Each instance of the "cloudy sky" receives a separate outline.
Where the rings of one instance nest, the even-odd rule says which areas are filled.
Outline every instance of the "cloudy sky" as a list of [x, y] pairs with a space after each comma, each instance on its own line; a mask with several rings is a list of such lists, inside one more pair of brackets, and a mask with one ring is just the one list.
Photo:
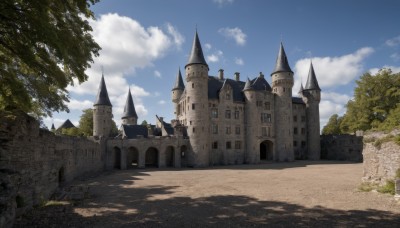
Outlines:
[[[165, 1], [153, 0], [119, 1], [103, 0], [92, 8], [96, 16], [96, 21], [90, 21], [95, 39], [102, 48], [100, 55], [87, 73], [89, 77], [88, 81], [74, 87], [69, 87], [71, 101], [68, 105], [71, 113], [54, 113], [53, 118], [45, 118], [45, 124], [50, 127], [53, 121], [57, 128], [68, 117], [74, 124], [78, 124], [82, 109], [91, 108], [95, 99], [103, 68], [108, 91], [113, 107], [114, 120], [119, 125], [129, 86], [132, 93], [140, 124], [144, 120], [154, 124], [156, 114], [163, 117], [168, 121], [174, 118], [171, 91], [179, 67], [183, 70], [188, 58], [196, 26], [198, 30], [204, 53], [210, 69], [209, 75], [217, 75], [219, 69], [224, 69], [226, 77], [233, 77], [234, 72], [240, 72], [242, 81], [247, 77], [254, 78], [261, 72], [268, 76], [273, 70], [280, 42], [283, 42], [292, 69], [295, 73], [295, 83], [292, 94], [297, 94], [301, 82], [305, 83], [311, 58], [322, 92], [322, 100], [320, 105], [321, 127], [325, 125], [329, 117], [334, 113], [343, 114], [348, 100], [352, 98], [356, 80], [364, 73], [368, 71], [375, 73], [382, 67], [389, 67], [396, 72], [400, 72], [400, 0], [356, 0], [350, 1], [340, 0], [330, 1], [308, 0], [250, 0], [171, 0]], [[271, 77], [266, 78], [271, 84]]]

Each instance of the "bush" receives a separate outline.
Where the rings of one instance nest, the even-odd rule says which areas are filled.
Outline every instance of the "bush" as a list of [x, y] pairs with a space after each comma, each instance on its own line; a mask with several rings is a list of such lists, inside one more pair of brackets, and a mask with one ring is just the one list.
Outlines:
[[381, 193], [388, 193], [392, 195], [396, 194], [395, 193], [395, 182], [392, 180], [387, 180], [385, 185], [378, 187], [377, 191]]

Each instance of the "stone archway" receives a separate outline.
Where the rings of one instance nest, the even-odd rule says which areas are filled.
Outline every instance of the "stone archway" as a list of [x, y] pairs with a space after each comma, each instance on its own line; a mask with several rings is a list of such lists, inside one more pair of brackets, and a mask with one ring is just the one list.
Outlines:
[[158, 161], [158, 154], [159, 154], [157, 149], [153, 147], [151, 147], [146, 150], [145, 159], [145, 167], [157, 167], [159, 166]]
[[259, 157], [261, 161], [272, 161], [274, 159], [273, 156], [273, 143], [271, 141], [267, 140], [266, 140], [260, 143], [260, 157]]
[[139, 151], [134, 147], [129, 147], [127, 152], [126, 161], [127, 169], [138, 168], [139, 164]]
[[182, 145], [180, 148], [181, 163], [181, 167], [185, 167], [187, 166], [188, 154], [188, 150], [186, 145]]
[[167, 163], [165, 163], [167, 167], [174, 167], [175, 165], [175, 151], [173, 146], [168, 146], [166, 149], [165, 157], [166, 161], [165, 162]]
[[113, 168], [117, 169], [121, 169], [121, 149], [117, 147], [114, 147], [113, 154]]

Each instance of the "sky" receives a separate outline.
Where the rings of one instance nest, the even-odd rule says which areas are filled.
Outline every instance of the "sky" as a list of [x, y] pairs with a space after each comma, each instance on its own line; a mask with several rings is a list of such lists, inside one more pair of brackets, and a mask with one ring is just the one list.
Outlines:
[[67, 88], [70, 93], [69, 112], [53, 113], [53, 117], [44, 118], [44, 122], [49, 128], [53, 122], [57, 129], [67, 118], [77, 126], [83, 109], [93, 106], [103, 71], [113, 110], [114, 119], [119, 127], [129, 87], [132, 93], [139, 124], [144, 120], [154, 125], [156, 115], [163, 117], [168, 122], [174, 118], [171, 91], [179, 68], [183, 71], [187, 62], [196, 28], [198, 32], [206, 60], [209, 66], [209, 75], [217, 76], [219, 69], [224, 69], [225, 77], [233, 78], [234, 72], [240, 72], [241, 80], [257, 77], [260, 71], [266, 75], [267, 81], [271, 84], [270, 74], [274, 68], [280, 42], [283, 43], [295, 80], [293, 95], [297, 95], [301, 82], [305, 84], [311, 60], [320, 86], [322, 90], [320, 108], [321, 128], [325, 125], [331, 115], [335, 113], [341, 115], [346, 111], [346, 103], [352, 98], [357, 79], [366, 72], [376, 73], [381, 68], [391, 68], [393, 72], [400, 72], [400, 0], [338, 0], [332, 1], [308, 0], [136, 0], [103, 0], [91, 7], [97, 19], [88, 21], [93, 29], [92, 36], [102, 48], [100, 55], [86, 72], [89, 77], [88, 81]]

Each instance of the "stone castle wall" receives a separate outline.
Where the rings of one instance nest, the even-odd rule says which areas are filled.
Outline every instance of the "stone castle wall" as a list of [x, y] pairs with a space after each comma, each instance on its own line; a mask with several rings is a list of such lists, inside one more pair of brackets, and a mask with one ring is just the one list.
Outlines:
[[2, 112], [0, 116], [0, 170], [4, 173], [14, 173], [8, 176], [9, 182], [9, 187], [13, 186], [16, 197], [13, 199], [18, 206], [17, 213], [43, 202], [51, 196], [59, 186], [66, 182], [70, 181], [79, 176], [89, 173], [102, 171], [104, 167], [104, 153], [99, 143], [85, 138], [62, 136], [55, 135], [51, 132], [39, 128], [39, 123], [33, 118], [21, 112], [8, 113]]
[[363, 157], [362, 153], [363, 149], [363, 137], [355, 135], [341, 134], [343, 135], [321, 135], [321, 158], [329, 160], [345, 160], [355, 162], [363, 162]]
[[370, 133], [364, 136], [364, 145], [363, 154], [364, 160], [363, 164], [364, 170], [363, 181], [368, 182], [383, 184], [390, 179], [394, 179], [397, 169], [400, 169], [400, 145], [396, 144], [393, 137], [400, 137], [400, 130], [395, 130], [388, 134], [385, 134], [381, 132], [376, 132]]

